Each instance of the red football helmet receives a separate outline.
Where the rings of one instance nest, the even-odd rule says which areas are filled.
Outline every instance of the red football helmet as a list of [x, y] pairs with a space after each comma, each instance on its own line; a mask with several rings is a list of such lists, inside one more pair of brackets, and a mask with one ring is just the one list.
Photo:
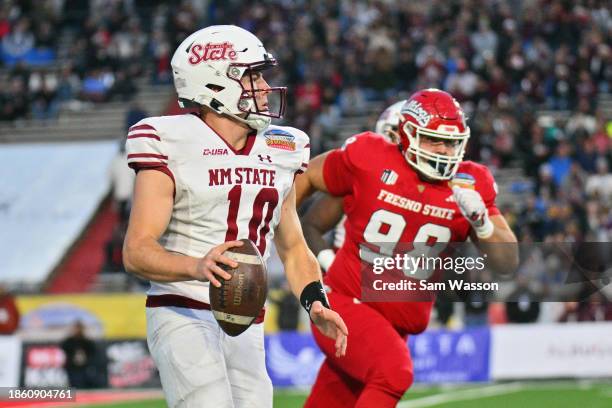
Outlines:
[[[433, 88], [419, 91], [415, 93], [406, 101], [401, 110], [402, 116], [399, 127], [400, 142], [401, 150], [409, 164], [428, 178], [439, 180], [447, 180], [452, 178], [456, 172], [463, 158], [467, 141], [470, 135], [470, 130], [465, 121], [465, 116], [458, 102], [447, 92]], [[421, 148], [422, 138], [427, 138], [430, 143], [443, 143], [448, 147], [445, 155]]]

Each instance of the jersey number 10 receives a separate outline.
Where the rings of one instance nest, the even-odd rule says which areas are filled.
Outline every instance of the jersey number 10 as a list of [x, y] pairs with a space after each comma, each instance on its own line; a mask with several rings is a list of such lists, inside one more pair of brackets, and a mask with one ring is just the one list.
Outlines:
[[[253, 203], [252, 216], [248, 224], [249, 232], [248, 239], [255, 243], [261, 254], [264, 255], [266, 247], [266, 236], [270, 228], [269, 224], [273, 216], [274, 211], [278, 203], [279, 197], [277, 189], [273, 188], [262, 188], [258, 193]], [[228, 193], [229, 208], [227, 222], [228, 227], [225, 238], [225, 242], [238, 239], [238, 229], [237, 220], [242, 190], [242, 185], [235, 185]], [[264, 206], [265, 207], [265, 217], [264, 214]]]

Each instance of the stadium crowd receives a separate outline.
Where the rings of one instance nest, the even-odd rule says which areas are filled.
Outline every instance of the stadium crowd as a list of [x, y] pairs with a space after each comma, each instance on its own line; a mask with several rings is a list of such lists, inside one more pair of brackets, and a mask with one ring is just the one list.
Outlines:
[[29, 117], [43, 120], [57, 117], [61, 105], [76, 99], [98, 103], [114, 99], [128, 100], [136, 90], [135, 79], [146, 75], [155, 83], [171, 83], [170, 55], [186, 34], [208, 24], [235, 23], [255, 33], [275, 55], [281, 67], [270, 79], [271, 83], [288, 85], [290, 102], [286, 122], [307, 131], [312, 138], [313, 155], [338, 145], [342, 117], [370, 115], [372, 102], [385, 106], [420, 88], [435, 87], [450, 91], [461, 103], [468, 115], [472, 133], [467, 156], [494, 169], [520, 166], [530, 182], [513, 185], [514, 192], [526, 198], [501, 208], [521, 242], [579, 242], [583, 240], [609, 242], [612, 238], [612, 123], [609, 111], [599, 105], [603, 95], [609, 95], [612, 76], [612, 18], [606, 0], [527, 0], [512, 2], [481, 0], [411, 2], [382, 0], [336, 1], [287, 1], [184, 0], [175, 5], [165, 1], [113, 0], [74, 0], [8, 1], [0, 2], [0, 34], [3, 88], [0, 92], [0, 120], [13, 121]]

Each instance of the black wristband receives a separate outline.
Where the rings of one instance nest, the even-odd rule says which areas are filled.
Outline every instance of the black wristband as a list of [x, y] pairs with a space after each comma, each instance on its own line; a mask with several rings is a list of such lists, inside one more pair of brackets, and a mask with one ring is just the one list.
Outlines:
[[304, 308], [309, 314], [313, 304], [316, 301], [320, 301], [326, 308], [331, 309], [324, 289], [320, 281], [313, 281], [306, 286], [303, 290], [300, 296], [300, 302]]

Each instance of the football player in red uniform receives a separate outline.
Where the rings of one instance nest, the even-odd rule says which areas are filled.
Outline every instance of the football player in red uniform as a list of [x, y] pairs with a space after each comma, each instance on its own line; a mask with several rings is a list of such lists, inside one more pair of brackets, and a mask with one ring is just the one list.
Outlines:
[[[345, 235], [344, 223], [345, 219], [343, 207], [343, 197], [336, 197], [319, 191], [318, 195], [309, 206], [307, 211], [301, 218], [304, 236], [311, 250], [316, 254], [321, 268], [325, 273], [333, 261], [337, 250], [342, 247]], [[399, 143], [398, 127], [402, 117], [401, 109], [407, 100], [401, 100], [387, 107], [378, 118], [375, 125], [375, 133], [384, 136], [387, 141], [395, 144]], [[333, 229], [333, 250], [322, 236]], [[370, 133], [362, 133], [368, 135]]]
[[[308, 171], [296, 179], [298, 203], [315, 189], [344, 197], [346, 237], [326, 275], [325, 282], [330, 289], [329, 302], [342, 315], [354, 340], [348, 347], [346, 356], [341, 359], [335, 358], [333, 343], [313, 329], [314, 337], [326, 356], [305, 407], [394, 407], [413, 382], [413, 368], [405, 336], [423, 332], [428, 324], [433, 302], [361, 302], [361, 264], [370, 255], [363, 248], [370, 249], [381, 243], [392, 246], [397, 243], [434, 242], [462, 242], [470, 238], [477, 243], [516, 243], [516, 238], [495, 204], [496, 184], [489, 170], [484, 165], [462, 160], [470, 133], [462, 109], [450, 94], [436, 89], [427, 89], [414, 93], [403, 106], [399, 131], [400, 145], [387, 142], [382, 136], [369, 132], [349, 138], [343, 147], [320, 155], [311, 160]], [[518, 249], [516, 245], [487, 246], [488, 265], [494, 268], [503, 265], [507, 269], [518, 262]]]

